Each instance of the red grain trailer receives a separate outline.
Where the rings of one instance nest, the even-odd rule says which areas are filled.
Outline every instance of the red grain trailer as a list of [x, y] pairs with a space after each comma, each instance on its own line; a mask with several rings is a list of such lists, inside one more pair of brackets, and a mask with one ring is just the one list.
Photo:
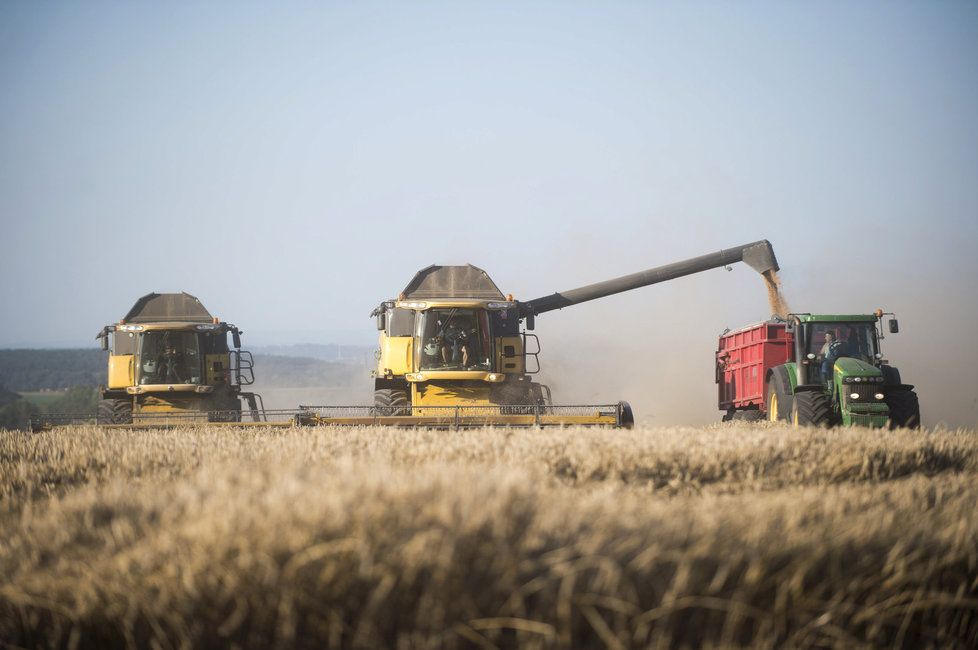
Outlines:
[[723, 421], [734, 419], [751, 420], [765, 419], [767, 411], [766, 396], [766, 378], [768, 370], [788, 362], [792, 356], [793, 335], [786, 330], [786, 324], [781, 321], [767, 321], [748, 326], [735, 331], [728, 331], [720, 336], [716, 358], [716, 381], [718, 385], [718, 408], [726, 412]]

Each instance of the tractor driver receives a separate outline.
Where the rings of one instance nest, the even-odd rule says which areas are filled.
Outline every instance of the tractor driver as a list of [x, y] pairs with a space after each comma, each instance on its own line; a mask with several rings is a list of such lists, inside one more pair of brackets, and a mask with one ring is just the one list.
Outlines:
[[841, 342], [837, 340], [834, 332], [830, 331], [826, 331], [824, 337], [824, 343], [818, 356], [822, 359], [821, 366], [821, 372], [823, 381], [829, 382], [832, 378], [832, 370], [836, 359], [841, 356], [842, 348]]

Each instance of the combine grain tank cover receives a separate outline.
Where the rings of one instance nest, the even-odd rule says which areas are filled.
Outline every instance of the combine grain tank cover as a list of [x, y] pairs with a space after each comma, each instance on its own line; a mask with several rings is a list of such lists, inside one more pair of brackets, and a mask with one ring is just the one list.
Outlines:
[[190, 322], [211, 323], [213, 318], [197, 298], [185, 293], [148, 294], [139, 299], [125, 316], [125, 322], [130, 323]]
[[444, 266], [432, 265], [418, 272], [403, 292], [406, 300], [438, 300], [461, 299], [488, 300], [505, 300], [505, 297], [485, 271], [472, 265], [458, 266]]

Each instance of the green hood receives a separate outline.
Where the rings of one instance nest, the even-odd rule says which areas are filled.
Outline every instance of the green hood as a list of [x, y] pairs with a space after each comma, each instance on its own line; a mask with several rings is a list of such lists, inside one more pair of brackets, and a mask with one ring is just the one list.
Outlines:
[[844, 377], [852, 376], [867, 377], [876, 377], [882, 374], [880, 370], [872, 364], [850, 357], [841, 357], [835, 361], [834, 372]]

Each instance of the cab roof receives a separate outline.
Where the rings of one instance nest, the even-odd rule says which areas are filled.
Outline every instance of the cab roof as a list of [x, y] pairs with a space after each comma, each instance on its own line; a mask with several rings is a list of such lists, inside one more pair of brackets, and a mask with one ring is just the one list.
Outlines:
[[212, 323], [214, 318], [196, 297], [184, 292], [179, 293], [151, 293], [142, 297], [136, 302], [123, 319], [124, 323]]
[[400, 300], [505, 300], [505, 297], [485, 271], [470, 264], [462, 266], [446, 266], [432, 265], [418, 272], [403, 291]]
[[840, 315], [836, 314], [828, 315], [820, 314], [794, 314], [800, 322], [806, 323], [815, 322], [875, 322], [879, 319], [873, 314]]

